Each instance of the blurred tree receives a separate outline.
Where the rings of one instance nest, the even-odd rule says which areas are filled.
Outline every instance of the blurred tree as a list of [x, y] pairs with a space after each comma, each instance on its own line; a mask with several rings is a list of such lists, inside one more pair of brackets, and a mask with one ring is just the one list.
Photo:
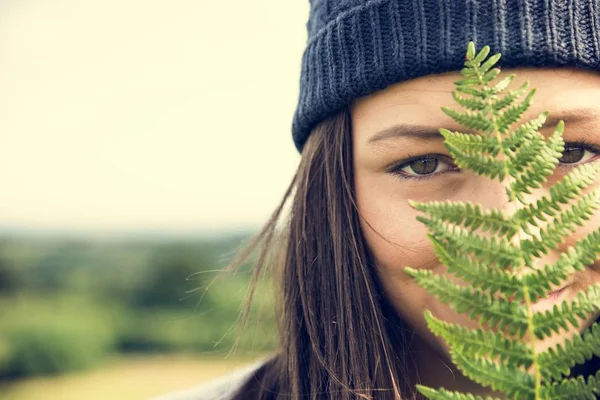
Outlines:
[[[214, 275], [215, 263], [209, 253], [196, 251], [189, 245], [178, 243], [159, 247], [150, 258], [148, 268], [143, 272], [144, 276], [143, 281], [139, 286], [134, 300], [138, 306], [147, 307], [190, 308], [191, 303], [195, 307], [203, 293], [206, 286]], [[205, 296], [199, 304], [199, 308], [206, 306], [210, 301], [208, 296]]]
[[21, 287], [25, 285], [26, 280], [24, 271], [19, 269], [17, 264], [12, 262], [5, 256], [3, 244], [0, 244], [0, 295], [11, 295], [18, 291]]
[[20, 285], [20, 281], [18, 272], [7, 263], [5, 259], [0, 258], [0, 295], [8, 294], [12, 294], [16, 292]]

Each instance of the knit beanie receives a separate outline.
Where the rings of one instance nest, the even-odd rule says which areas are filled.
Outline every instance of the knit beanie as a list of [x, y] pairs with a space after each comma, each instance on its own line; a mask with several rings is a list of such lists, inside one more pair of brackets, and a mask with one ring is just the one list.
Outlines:
[[463, 66], [468, 42], [473, 41], [478, 49], [489, 44], [492, 53], [503, 53], [499, 67], [559, 67], [564, 66], [600, 70], [600, 0], [310, 0], [311, 6], [307, 24], [308, 40], [302, 59], [299, 100], [292, 122], [292, 132], [295, 145], [300, 152], [314, 125], [338, 112], [357, 98], [373, 93], [395, 83], [426, 75], [460, 70]]

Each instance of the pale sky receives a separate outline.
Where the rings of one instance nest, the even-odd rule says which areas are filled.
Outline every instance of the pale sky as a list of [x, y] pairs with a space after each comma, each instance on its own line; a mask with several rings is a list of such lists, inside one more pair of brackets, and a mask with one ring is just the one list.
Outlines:
[[221, 1], [185, 0], [3, 0], [0, 7], [0, 225], [45, 229], [56, 228], [114, 231], [146, 229], [174, 231], [223, 230], [258, 226], [266, 220], [284, 192], [300, 159], [289, 133], [299, 91], [300, 62], [306, 39], [305, 25], [309, 11], [308, 0], [239, 0]]

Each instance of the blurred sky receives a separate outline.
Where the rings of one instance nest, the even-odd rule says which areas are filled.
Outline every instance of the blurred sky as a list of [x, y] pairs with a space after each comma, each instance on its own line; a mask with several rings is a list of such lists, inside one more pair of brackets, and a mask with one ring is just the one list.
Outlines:
[[291, 122], [297, 99], [301, 57], [306, 39], [305, 25], [309, 9], [307, 0], [233, 0], [227, 1], [179, 0], [3, 0], [0, 7], [0, 226], [15, 226], [39, 229], [68, 229], [109, 232], [137, 230], [202, 231], [253, 228], [264, 222], [284, 192], [300, 159], [291, 139]]

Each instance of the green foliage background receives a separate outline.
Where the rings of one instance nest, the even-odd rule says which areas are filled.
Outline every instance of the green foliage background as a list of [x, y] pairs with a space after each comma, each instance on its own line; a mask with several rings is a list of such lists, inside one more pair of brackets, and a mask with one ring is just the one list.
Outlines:
[[[111, 355], [185, 352], [227, 354], [238, 337], [236, 354], [263, 353], [273, 348], [276, 330], [272, 309], [271, 290], [258, 290], [250, 322], [241, 336], [236, 322], [249, 280], [248, 266], [237, 274], [211, 283], [248, 235], [239, 234], [216, 238], [156, 239], [115, 239], [111, 240], [31, 237], [0, 237], [0, 380], [15, 379], [35, 375], [59, 374], [94, 367]], [[266, 287], [269, 282], [259, 283]]]

